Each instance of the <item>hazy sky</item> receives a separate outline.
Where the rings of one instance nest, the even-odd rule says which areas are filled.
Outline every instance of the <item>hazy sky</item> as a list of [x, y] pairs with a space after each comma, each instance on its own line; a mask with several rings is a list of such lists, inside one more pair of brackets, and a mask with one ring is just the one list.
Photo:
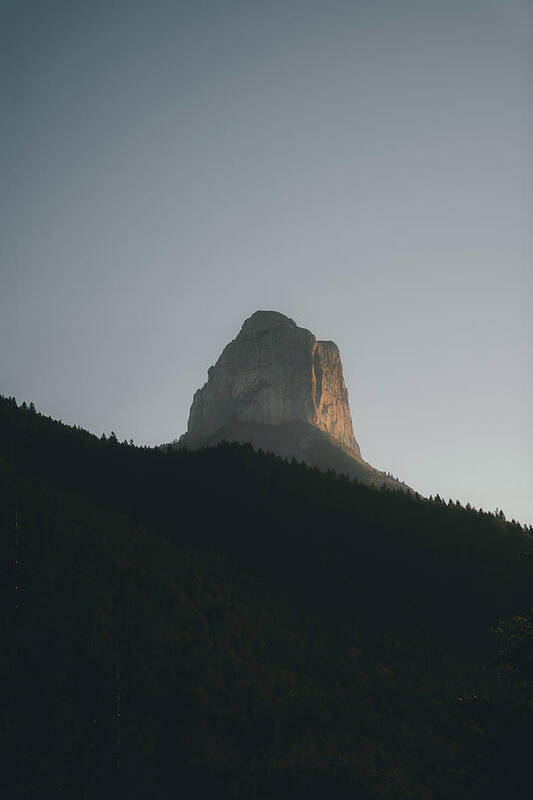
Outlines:
[[527, 227], [531, 210], [527, 82], [529, 37], [526, 0], [351, 0], [173, 1], [1, 0], [0, 75], [2, 106], [0, 141], [0, 390], [67, 422], [151, 444], [174, 439], [185, 430], [193, 391], [205, 382], [207, 369], [253, 310], [276, 309], [340, 347], [356, 433], [364, 457], [427, 495], [438, 493], [533, 523], [531, 269]]

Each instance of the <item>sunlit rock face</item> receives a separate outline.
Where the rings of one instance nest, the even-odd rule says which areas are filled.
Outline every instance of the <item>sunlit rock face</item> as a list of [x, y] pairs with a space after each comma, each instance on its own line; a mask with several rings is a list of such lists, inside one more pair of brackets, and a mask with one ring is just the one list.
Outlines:
[[256, 423], [260, 425], [279, 426], [288, 423], [307, 423], [324, 432], [359, 458], [359, 448], [354, 437], [351, 415], [339, 351], [332, 341], [317, 341], [312, 332], [297, 326], [293, 320], [275, 311], [258, 311], [245, 321], [236, 339], [227, 345], [215, 365], [208, 370], [208, 382], [195, 393], [190, 413], [187, 438], [191, 440], [208, 438], [231, 425], [242, 423]]
[[408, 487], [388, 474], [377, 470], [362, 459], [354, 435], [346, 387], [338, 347], [331, 341], [317, 341], [310, 331], [299, 327], [288, 317], [274, 311], [258, 311], [245, 321], [237, 337], [227, 345], [215, 365], [209, 369], [207, 383], [195, 393], [189, 416], [188, 431], [173, 446], [194, 448], [214, 446], [224, 440], [250, 443], [257, 449], [300, 461], [323, 470], [331, 470], [370, 485], [404, 490]]

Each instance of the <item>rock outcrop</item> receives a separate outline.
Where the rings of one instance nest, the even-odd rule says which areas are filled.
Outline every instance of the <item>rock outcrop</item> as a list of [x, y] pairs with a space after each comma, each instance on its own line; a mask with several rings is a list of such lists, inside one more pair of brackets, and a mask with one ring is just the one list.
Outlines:
[[208, 369], [208, 382], [195, 393], [190, 412], [187, 432], [179, 441], [178, 446], [198, 447], [212, 445], [224, 439], [250, 442], [255, 446], [287, 457], [291, 456], [323, 469], [334, 469], [369, 483], [399, 486], [398, 482], [364, 462], [354, 435], [349, 404], [338, 347], [332, 341], [317, 341], [312, 333], [282, 314], [274, 311], [257, 311], [245, 321], [237, 337], [227, 345], [215, 365]]
[[274, 311], [258, 311], [245, 321], [239, 334], [224, 350], [217, 362], [208, 372], [208, 382], [195, 393], [189, 417], [188, 432], [191, 436], [210, 436], [230, 421], [276, 425], [292, 422], [306, 422], [326, 432], [335, 440], [359, 453], [359, 449], [355, 440], [339, 351], [333, 342], [318, 342], [310, 331], [299, 327], [288, 317]]

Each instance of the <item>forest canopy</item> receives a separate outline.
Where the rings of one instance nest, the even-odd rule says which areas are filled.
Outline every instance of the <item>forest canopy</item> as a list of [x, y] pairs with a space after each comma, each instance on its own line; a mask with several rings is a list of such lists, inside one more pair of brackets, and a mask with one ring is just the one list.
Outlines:
[[171, 798], [179, 795], [238, 799], [297, 798], [455, 798], [519, 797], [527, 777], [527, 749], [532, 722], [531, 689], [533, 542], [532, 531], [505, 517], [410, 493], [373, 488], [231, 442], [200, 451], [137, 447], [110, 434], [102, 439], [39, 414], [33, 406], [0, 397], [0, 470], [3, 639], [1, 664], [6, 695], [0, 726], [5, 776], [14, 782], [18, 796]]

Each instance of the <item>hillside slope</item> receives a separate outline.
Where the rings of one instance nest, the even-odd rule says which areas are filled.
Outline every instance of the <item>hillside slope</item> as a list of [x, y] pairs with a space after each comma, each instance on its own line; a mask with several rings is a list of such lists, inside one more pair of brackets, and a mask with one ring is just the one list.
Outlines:
[[196, 437], [189, 434], [183, 436], [174, 446], [178, 448], [199, 448], [212, 447], [223, 442], [251, 443], [255, 449], [273, 453], [285, 459], [292, 459], [316, 467], [325, 472], [333, 470], [339, 474], [377, 488], [384, 486], [390, 489], [408, 490], [408, 486], [392, 476], [373, 467], [361, 458], [354, 450], [344, 446], [327, 434], [314, 426], [300, 422], [286, 423], [274, 426], [234, 421], [225, 425], [214, 434], [206, 437]]
[[[198, 452], [147, 450], [96, 438], [0, 399], [0, 466], [3, 623], [2, 674], [8, 689], [1, 726], [6, 777], [18, 758], [17, 793], [22, 797], [169, 797], [290, 798], [469, 798], [518, 794], [530, 713], [519, 691], [495, 681], [481, 668], [497, 656], [487, 631], [500, 618], [518, 614], [531, 604], [531, 565], [518, 552], [532, 548], [529, 534], [499, 518], [397, 492], [378, 491], [233, 444]], [[511, 645], [528, 632], [523, 626], [509, 626]], [[482, 700], [457, 703], [457, 697]]]

